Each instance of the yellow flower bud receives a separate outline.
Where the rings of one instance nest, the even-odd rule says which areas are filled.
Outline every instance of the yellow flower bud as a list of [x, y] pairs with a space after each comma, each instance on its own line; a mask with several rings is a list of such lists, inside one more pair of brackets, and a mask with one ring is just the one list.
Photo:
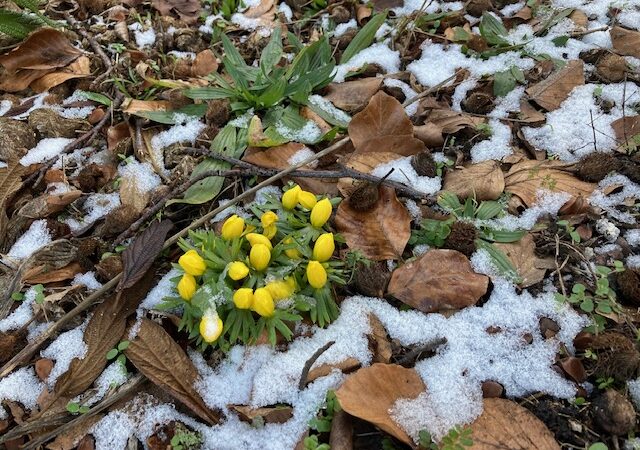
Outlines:
[[200, 322], [199, 329], [201, 335], [204, 341], [208, 343], [211, 343], [217, 340], [221, 334], [223, 330], [223, 322], [219, 317], [215, 309], [208, 309], [203, 316]]
[[329, 199], [325, 198], [318, 202], [313, 208], [311, 212], [310, 219], [311, 224], [315, 227], [318, 228], [322, 227], [328, 220], [330, 218], [332, 211], [332, 205]]
[[221, 234], [224, 239], [229, 240], [240, 237], [243, 233], [245, 224], [244, 219], [234, 214], [227, 219], [224, 223], [222, 227]]
[[267, 227], [274, 224], [278, 219], [278, 217], [275, 212], [269, 211], [264, 213], [261, 217], [261, 222], [263, 227]]
[[245, 237], [249, 242], [252, 247], [258, 244], [262, 244], [266, 246], [271, 250], [272, 249], [272, 245], [269, 239], [265, 236], [261, 234], [253, 233], [248, 233]]
[[[284, 251], [287, 256], [292, 259], [297, 259], [301, 258], [301, 254], [297, 248], [289, 248], [291, 249], [287, 249]], [[285, 238], [283, 243], [288, 245], [294, 243], [294, 240], [290, 237]]]
[[323, 288], [327, 281], [327, 275], [326, 271], [320, 262], [316, 261], [309, 261], [306, 272], [308, 281], [311, 286], [317, 289]]
[[305, 208], [307, 209], [311, 209], [316, 205], [317, 201], [315, 194], [312, 193], [307, 191], [301, 191], [298, 196], [298, 200], [301, 205]]
[[277, 227], [275, 223], [264, 228], [263, 231], [263, 235], [267, 237], [268, 239], [272, 239], [275, 235], [277, 231]]
[[277, 301], [288, 298], [295, 292], [295, 280], [293, 277], [289, 277], [285, 280], [274, 281], [267, 283], [265, 287], [272, 297], [274, 301]]
[[177, 289], [179, 294], [183, 299], [188, 301], [192, 298], [196, 291], [197, 287], [196, 281], [193, 275], [188, 274], [184, 274], [180, 280], [177, 285]]
[[179, 258], [178, 263], [186, 273], [195, 276], [199, 276], [203, 274], [206, 269], [206, 265], [204, 259], [199, 255], [197, 251], [192, 249], [188, 251]]
[[273, 315], [275, 308], [274, 300], [269, 292], [266, 288], [259, 288], [255, 290], [254, 296], [254, 300], [251, 309], [256, 312], [261, 316], [265, 317], [269, 317]]
[[324, 233], [317, 239], [314, 245], [313, 252], [313, 259], [320, 262], [325, 262], [331, 258], [335, 250], [335, 245], [333, 235], [332, 233]]
[[250, 309], [253, 303], [254, 297], [253, 290], [250, 288], [241, 288], [234, 292], [233, 297], [233, 301], [236, 308], [241, 309]]
[[299, 193], [303, 190], [297, 185], [283, 193], [282, 198], [282, 203], [284, 208], [289, 210], [293, 209], [297, 206]]
[[271, 255], [270, 249], [266, 245], [258, 243], [258, 244], [252, 246], [249, 257], [250, 262], [253, 268], [259, 271], [264, 270], [268, 266], [270, 261]]
[[242, 279], [246, 277], [249, 273], [249, 268], [243, 262], [239, 261], [235, 261], [229, 265], [228, 274], [230, 278], [237, 281]]

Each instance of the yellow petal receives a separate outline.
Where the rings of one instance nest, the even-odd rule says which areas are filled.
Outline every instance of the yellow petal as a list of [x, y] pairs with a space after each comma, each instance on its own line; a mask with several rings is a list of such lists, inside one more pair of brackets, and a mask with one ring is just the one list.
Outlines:
[[255, 233], [248, 233], [245, 237], [249, 242], [251, 246], [253, 246], [258, 244], [262, 244], [266, 246], [271, 250], [272, 248], [272, 244], [269, 239], [265, 236], [261, 234]]
[[317, 201], [315, 194], [312, 193], [307, 191], [301, 191], [298, 196], [298, 200], [301, 205], [305, 208], [307, 209], [311, 209], [316, 205]]
[[327, 275], [326, 271], [320, 262], [316, 261], [309, 261], [306, 272], [308, 281], [311, 286], [317, 289], [324, 287], [327, 281]]
[[290, 297], [294, 293], [295, 287], [295, 281], [290, 277], [286, 280], [282, 280], [272, 281], [267, 283], [265, 287], [272, 297], [274, 301], [282, 300]]
[[278, 219], [278, 218], [277, 214], [271, 211], [266, 211], [261, 217], [261, 223], [263, 227], [267, 227], [274, 224]]
[[236, 262], [231, 263], [228, 270], [228, 274], [230, 278], [237, 281], [242, 279], [246, 277], [249, 273], [249, 269], [243, 262], [239, 261], [234, 261]]
[[241, 288], [234, 292], [233, 297], [233, 301], [236, 308], [241, 309], [250, 309], [253, 303], [254, 296], [252, 288]]
[[259, 271], [264, 270], [269, 264], [271, 256], [271, 252], [267, 246], [263, 244], [257, 244], [252, 246], [249, 257], [250, 262], [253, 268]]
[[317, 239], [314, 245], [313, 252], [313, 259], [320, 262], [324, 262], [329, 260], [332, 256], [335, 250], [335, 245], [333, 235], [332, 233], [324, 233]]
[[221, 234], [224, 239], [229, 240], [240, 237], [243, 233], [245, 224], [242, 218], [234, 214], [227, 219], [224, 223], [222, 227]]
[[269, 239], [273, 239], [273, 238], [277, 232], [277, 224], [273, 224], [263, 228], [263, 235], [264, 235]]
[[183, 299], [187, 301], [191, 299], [195, 293], [197, 288], [197, 284], [194, 276], [187, 273], [185, 273], [182, 277], [178, 283], [177, 288], [179, 294]]
[[199, 276], [203, 274], [206, 270], [206, 265], [204, 259], [199, 255], [197, 251], [192, 249], [193, 250], [189, 250], [179, 258], [178, 263], [186, 273], [195, 276]]
[[261, 316], [265, 317], [269, 317], [273, 315], [275, 308], [274, 300], [269, 292], [266, 288], [259, 288], [255, 290], [253, 303], [252, 310], [256, 312]]
[[332, 211], [332, 205], [330, 201], [326, 198], [318, 202], [313, 208], [311, 212], [310, 219], [311, 224], [315, 227], [318, 228], [322, 227], [328, 220], [330, 218]]
[[200, 322], [199, 329], [201, 335], [204, 341], [208, 343], [211, 343], [217, 340], [221, 334], [223, 330], [223, 323], [217, 314], [216, 310], [208, 310], [203, 316]]
[[[284, 251], [287, 256], [292, 259], [297, 259], [301, 258], [301, 254], [299, 250], [296, 248], [285, 249]], [[283, 243], [288, 245], [294, 243], [294, 240], [290, 237], [285, 238]]]
[[282, 203], [284, 208], [289, 210], [293, 209], [297, 206], [299, 193], [303, 190], [296, 184], [294, 187], [286, 191], [282, 196]]

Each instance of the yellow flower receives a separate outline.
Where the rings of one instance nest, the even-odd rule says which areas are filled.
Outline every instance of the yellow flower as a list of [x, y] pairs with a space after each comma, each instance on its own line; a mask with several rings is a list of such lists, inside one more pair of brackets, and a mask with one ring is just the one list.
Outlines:
[[219, 317], [215, 309], [208, 309], [203, 316], [200, 322], [199, 329], [200, 333], [202, 337], [205, 342], [210, 343], [216, 341], [221, 334], [223, 330], [223, 322]]
[[178, 283], [177, 288], [179, 295], [185, 300], [190, 300], [196, 292], [197, 286], [194, 276], [186, 273], [182, 277]]
[[178, 263], [186, 273], [195, 276], [199, 276], [203, 274], [206, 269], [206, 265], [204, 259], [199, 255], [197, 251], [192, 249], [188, 251], [179, 258]]
[[[284, 251], [287, 256], [292, 259], [297, 259], [301, 258], [301, 254], [297, 248], [291, 248], [289, 249], [284, 250]], [[294, 240], [290, 237], [286, 237], [283, 242], [288, 245], [294, 243]]]
[[289, 210], [293, 209], [297, 206], [299, 194], [302, 190], [298, 185], [297, 185], [283, 193], [282, 198], [282, 203], [284, 208]]
[[298, 200], [301, 205], [307, 209], [311, 209], [316, 205], [317, 201], [315, 194], [312, 193], [307, 191], [300, 191], [299, 195], [298, 196]]
[[272, 249], [272, 245], [269, 239], [265, 236], [261, 234], [253, 233], [248, 233], [245, 237], [249, 242], [252, 247], [258, 244], [262, 244], [266, 246], [271, 250]]
[[265, 235], [268, 239], [272, 239], [275, 235], [277, 231], [277, 226], [274, 222], [274, 224], [264, 227], [263, 231], [263, 235]]
[[229, 240], [240, 237], [243, 233], [245, 224], [244, 219], [234, 214], [227, 219], [224, 223], [222, 227], [221, 234], [224, 239]]
[[327, 222], [331, 215], [332, 211], [332, 205], [330, 201], [326, 198], [317, 203], [313, 208], [311, 212], [310, 219], [311, 224], [315, 227], [320, 228]]
[[259, 288], [255, 290], [254, 296], [254, 300], [251, 309], [256, 312], [261, 316], [265, 317], [269, 317], [273, 315], [275, 308], [274, 300], [269, 292], [266, 288]]
[[261, 217], [261, 222], [263, 227], [267, 227], [274, 224], [278, 219], [278, 217], [274, 212], [270, 211], [264, 213]]
[[233, 297], [233, 301], [235, 306], [239, 309], [247, 309], [251, 308], [254, 298], [253, 290], [250, 288], [241, 288], [234, 292]]
[[335, 245], [333, 235], [332, 233], [323, 233], [316, 241], [313, 250], [313, 259], [320, 262], [325, 262], [331, 258], [335, 250]]
[[249, 257], [250, 262], [253, 268], [259, 271], [264, 270], [268, 266], [270, 261], [271, 255], [270, 249], [265, 245], [260, 243], [252, 246]]
[[326, 271], [320, 262], [316, 261], [309, 261], [306, 272], [308, 281], [311, 286], [317, 289], [323, 288], [327, 281], [327, 275]]
[[274, 301], [278, 301], [290, 297], [295, 291], [296, 284], [294, 277], [289, 277], [284, 280], [280, 280], [267, 283], [265, 287], [272, 297]]
[[231, 263], [228, 270], [228, 274], [230, 278], [237, 281], [242, 279], [246, 277], [249, 273], [249, 268], [242, 261], [236, 261]]

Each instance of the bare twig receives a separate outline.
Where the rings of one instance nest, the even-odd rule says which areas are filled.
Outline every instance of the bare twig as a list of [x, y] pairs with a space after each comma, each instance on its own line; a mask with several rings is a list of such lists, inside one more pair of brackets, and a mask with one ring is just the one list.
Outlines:
[[311, 368], [318, 358], [334, 344], [335, 344], [335, 341], [330, 341], [320, 348], [306, 361], [301, 374], [299, 382], [298, 389], [300, 390], [304, 389], [307, 383], [308, 374]]
[[396, 363], [402, 366], [407, 366], [414, 363], [421, 355], [421, 354], [435, 351], [439, 347], [447, 342], [445, 338], [441, 338], [418, 347], [412, 349], [408, 352], [400, 359]]

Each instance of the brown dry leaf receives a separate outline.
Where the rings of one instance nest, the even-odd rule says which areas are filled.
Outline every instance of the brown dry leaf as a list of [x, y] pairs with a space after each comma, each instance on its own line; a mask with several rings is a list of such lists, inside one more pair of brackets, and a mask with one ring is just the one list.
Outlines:
[[329, 375], [333, 370], [337, 369], [345, 373], [349, 373], [359, 368], [361, 364], [359, 360], [352, 357], [350, 357], [338, 363], [328, 364], [323, 364], [309, 371], [306, 379], [306, 383], [310, 383], [314, 381], [319, 378]]
[[122, 276], [116, 290], [119, 291], [131, 287], [141, 279], [151, 266], [154, 260], [163, 248], [165, 238], [169, 230], [173, 227], [173, 223], [168, 218], [160, 222], [155, 221], [139, 235], [135, 239], [122, 253], [123, 267]]
[[531, 86], [526, 89], [529, 98], [548, 111], [552, 111], [560, 107], [561, 103], [566, 100], [573, 88], [585, 84], [584, 69], [584, 64], [582, 60], [571, 60], [563, 68], [557, 71], [544, 80]]
[[448, 109], [435, 109], [430, 112], [425, 123], [429, 123], [433, 126], [439, 128], [443, 134], [452, 134], [464, 128], [474, 128], [478, 125], [485, 122], [485, 118], [476, 117], [461, 113]]
[[[249, 148], [244, 155], [243, 160], [262, 167], [280, 170], [290, 167], [289, 159], [299, 151], [307, 146], [303, 144], [294, 142], [290, 142], [285, 144], [265, 149], [255, 148]], [[320, 179], [300, 177], [292, 177], [293, 181], [297, 183], [303, 189], [321, 195], [337, 195], [338, 191], [335, 181], [324, 179]], [[304, 167], [299, 170], [309, 170]]]
[[405, 206], [397, 198], [395, 192], [392, 188], [381, 186], [379, 189], [380, 197], [372, 210], [363, 212], [357, 211], [350, 207], [347, 201], [341, 202], [337, 210], [335, 221], [337, 229], [344, 237], [348, 246], [352, 250], [359, 249], [368, 259], [377, 260], [399, 259], [409, 239], [411, 232], [410, 227], [411, 217]]
[[69, 429], [64, 431], [56, 436], [55, 440], [45, 446], [47, 450], [71, 450], [75, 449], [82, 450], [77, 446], [80, 442], [90, 431], [94, 424], [101, 420], [103, 416], [99, 414], [97, 414], [85, 418]]
[[86, 390], [103, 371], [108, 361], [106, 357], [107, 352], [113, 348], [125, 333], [127, 317], [135, 311], [141, 300], [145, 297], [153, 282], [153, 271], [148, 271], [146, 276], [141, 281], [131, 288], [113, 295], [98, 305], [85, 330], [83, 339], [88, 348], [84, 359], [76, 359], [72, 361], [68, 370], [63, 375], [59, 377], [55, 385], [55, 392], [58, 397], [72, 398]]
[[60, 71], [49, 73], [31, 83], [31, 88], [37, 92], [43, 92], [61, 84], [70, 79], [81, 78], [89, 76], [91, 74], [90, 67], [90, 59], [83, 55]]
[[442, 131], [442, 128], [433, 123], [429, 122], [422, 125], [414, 126], [414, 136], [424, 142], [427, 147], [438, 147], [444, 144], [444, 139]]
[[404, 0], [372, 0], [371, 4], [372, 3], [375, 11], [383, 11], [387, 9], [390, 9], [403, 6], [404, 4]]
[[335, 392], [342, 409], [351, 415], [367, 421], [375, 425], [404, 443], [415, 448], [415, 443], [393, 419], [390, 415], [390, 411], [398, 399], [413, 399], [426, 390], [424, 384], [418, 373], [413, 369], [408, 369], [398, 365], [377, 363], [369, 367], [363, 368], [348, 377], [342, 385]]
[[20, 216], [33, 219], [38, 219], [47, 217], [50, 215], [61, 211], [68, 205], [79, 198], [82, 194], [81, 190], [72, 189], [67, 192], [59, 194], [43, 194], [33, 199], [24, 205], [19, 211]]
[[125, 351], [126, 356], [138, 370], [155, 384], [186, 405], [199, 417], [209, 424], [217, 423], [222, 416], [219, 411], [209, 409], [194, 387], [198, 373], [193, 363], [184, 351], [161, 326], [144, 317], [136, 337]]
[[140, 186], [141, 181], [134, 177], [122, 177], [119, 192], [122, 205], [132, 207], [135, 212], [139, 214], [144, 210], [151, 196], [151, 192], [143, 189]]
[[464, 199], [468, 197], [476, 198], [478, 200], [493, 200], [498, 198], [503, 192], [505, 185], [504, 176], [499, 163], [495, 161], [485, 161], [480, 163], [467, 165], [466, 167], [447, 172], [444, 179], [443, 190], [450, 191], [456, 194], [459, 198]]
[[210, 74], [218, 69], [218, 63], [216, 57], [210, 49], [206, 49], [198, 53], [195, 58], [191, 66], [191, 72], [193, 76], [198, 77], [203, 77]]
[[353, 422], [350, 415], [341, 409], [342, 410], [335, 411], [331, 424], [329, 443], [331, 450], [353, 450]]
[[513, 243], [495, 243], [493, 244], [505, 254], [513, 264], [518, 274], [522, 280], [519, 286], [525, 288], [533, 285], [544, 279], [547, 267], [549, 267], [549, 263], [553, 264], [553, 259], [545, 260], [538, 258], [535, 253], [535, 243], [531, 234], [527, 233], [521, 240]]
[[514, 165], [505, 176], [505, 191], [513, 194], [521, 199], [524, 204], [528, 207], [536, 203], [538, 190], [544, 189], [556, 192], [566, 192], [572, 196], [568, 203], [574, 203], [579, 196], [589, 197], [596, 185], [579, 180], [569, 170], [571, 164], [553, 160], [538, 161], [532, 160], [527, 160]]
[[560, 447], [547, 427], [541, 421], [525, 408], [510, 400], [495, 398], [484, 399], [484, 412], [470, 425], [473, 443], [469, 450], [528, 450], [532, 449], [543, 450], [560, 450]]
[[401, 266], [393, 272], [388, 288], [388, 293], [404, 303], [414, 308], [427, 313], [446, 310], [458, 310], [475, 304], [486, 293], [489, 280], [487, 276], [475, 273], [465, 255], [455, 250], [435, 249], [427, 252], [415, 260]]
[[534, 108], [529, 101], [525, 100], [520, 100], [519, 120], [524, 121], [527, 123], [541, 123], [546, 120], [546, 116], [541, 112]]
[[115, 149], [120, 142], [125, 139], [131, 137], [131, 133], [127, 122], [121, 122], [116, 125], [112, 126], [107, 129], [107, 147], [110, 151]]
[[253, 18], [258, 18], [266, 14], [275, 7], [275, 0], [261, 0], [258, 4], [250, 7], [244, 14], [246, 17]]
[[6, 229], [7, 231], [8, 218], [6, 212], [6, 208], [13, 195], [21, 188], [22, 184], [21, 176], [25, 168], [19, 164], [18, 160], [9, 160], [6, 168], [0, 168], [0, 247], [1, 249], [7, 236]]
[[52, 28], [42, 28], [32, 33], [23, 43], [7, 54], [0, 56], [0, 63], [9, 73], [14, 73], [21, 69], [42, 70], [48, 70], [67, 66], [81, 55], [81, 51], [73, 46], [63, 32]]
[[367, 107], [354, 116], [348, 125], [348, 133], [357, 153], [376, 152], [382, 149], [405, 156], [413, 155], [425, 149], [424, 143], [413, 136], [413, 126], [404, 109], [398, 100], [382, 91], [378, 91], [371, 99]]
[[611, 125], [615, 133], [617, 140], [622, 143], [626, 143], [626, 141], [639, 134], [640, 134], [640, 116], [626, 116], [628, 117], [623, 117], [612, 122]]
[[623, 28], [618, 26], [616, 26], [610, 29], [610, 35], [612, 40], [613, 48], [617, 53], [623, 56], [632, 56], [640, 59], [640, 32]]
[[252, 423], [254, 419], [259, 417], [263, 419], [264, 423], [286, 423], [293, 415], [293, 409], [289, 406], [285, 406], [263, 407], [253, 408], [249, 406], [239, 405], [230, 405], [230, 408], [238, 413], [240, 419], [246, 422]]
[[141, 112], [166, 111], [173, 109], [173, 106], [171, 102], [166, 100], [139, 100], [131, 98], [124, 101], [122, 107], [122, 112], [129, 114], [135, 114]]
[[325, 98], [333, 103], [337, 107], [351, 113], [355, 113], [363, 109], [369, 102], [375, 93], [380, 89], [382, 82], [382, 78], [372, 77], [370, 78], [365, 78], [353, 81], [347, 81], [343, 83], [332, 83], [326, 88], [327, 92]]
[[72, 263], [62, 268], [31, 276], [22, 280], [25, 284], [45, 284], [62, 281], [74, 278], [78, 274], [83, 272], [81, 265], [77, 262], [72, 262]]
[[24, 90], [33, 82], [44, 75], [55, 70], [56, 69], [36, 70], [24, 69], [26, 70], [20, 70], [14, 74], [9, 74], [9, 72], [3, 73], [0, 77], [0, 91], [17, 92]]
[[367, 337], [369, 340], [369, 346], [372, 352], [373, 357], [372, 362], [389, 363], [392, 355], [392, 350], [391, 343], [388, 337], [387, 332], [382, 323], [374, 314], [368, 314], [371, 330]]
[[181, 20], [188, 24], [192, 24], [196, 23], [202, 6], [198, 0], [152, 0], [151, 4], [155, 9], [159, 11], [162, 16], [168, 16], [172, 10], [177, 13]]
[[[371, 173], [374, 169], [380, 165], [387, 164], [402, 157], [396, 153], [384, 152], [370, 152], [368, 153], [353, 153], [345, 156], [340, 162], [347, 167], [363, 173]], [[354, 179], [350, 178], [342, 178], [338, 181], [337, 188], [344, 197], [348, 197], [353, 193], [357, 186]]]

